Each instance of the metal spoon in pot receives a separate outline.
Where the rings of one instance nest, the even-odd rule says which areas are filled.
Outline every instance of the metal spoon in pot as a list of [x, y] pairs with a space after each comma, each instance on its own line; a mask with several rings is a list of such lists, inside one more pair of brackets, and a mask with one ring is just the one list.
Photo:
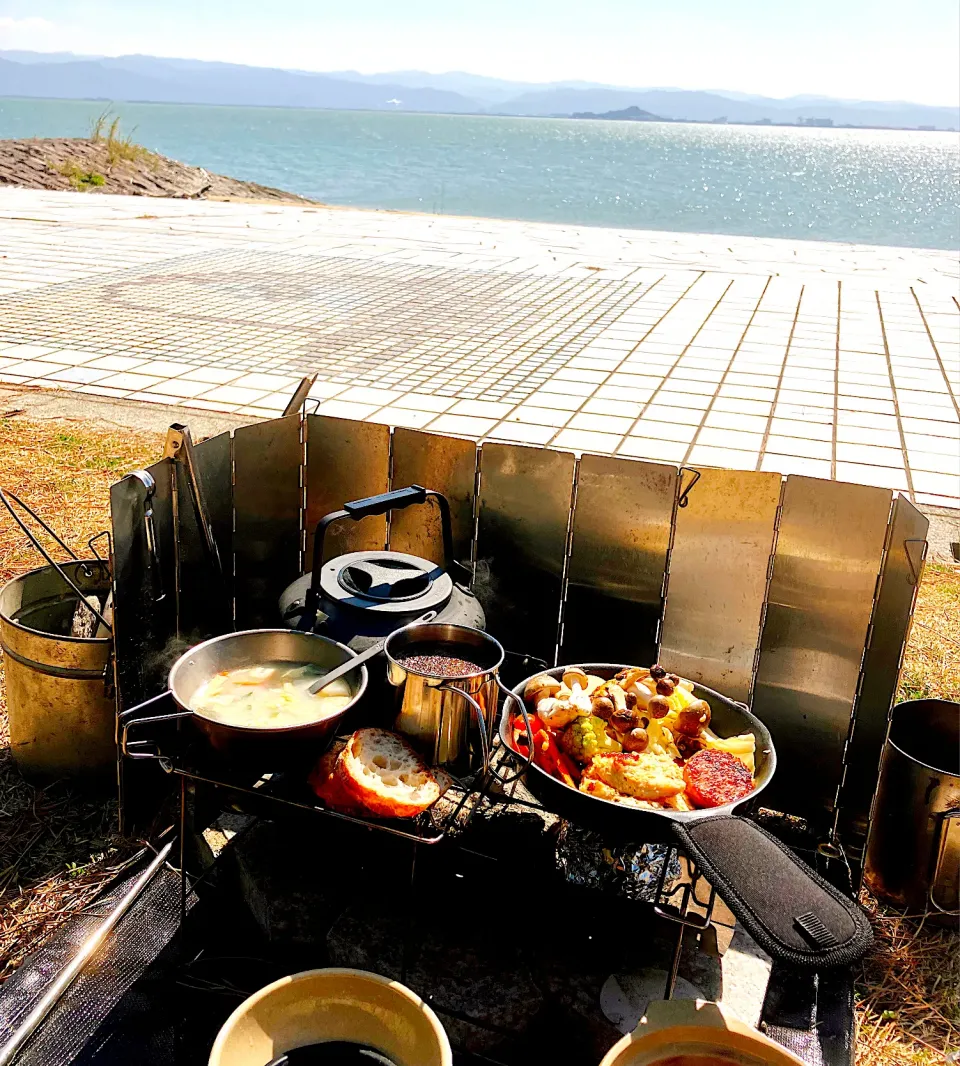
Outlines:
[[[311, 684], [307, 690], [310, 695], [315, 695], [334, 681], [346, 675], [360, 665], [379, 655], [383, 650], [387, 638], [383, 638], [361, 653], [339, 665]], [[437, 611], [429, 611], [408, 625], [415, 625], [428, 622], [436, 618]]]

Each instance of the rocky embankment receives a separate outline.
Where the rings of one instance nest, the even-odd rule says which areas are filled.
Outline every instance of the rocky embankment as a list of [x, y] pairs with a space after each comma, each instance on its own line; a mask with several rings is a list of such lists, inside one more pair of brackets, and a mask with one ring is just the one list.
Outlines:
[[134, 145], [102, 139], [32, 139], [28, 140], [0, 140], [0, 185], [45, 190], [77, 190], [102, 193], [212, 200], [254, 200], [305, 204], [313, 202], [293, 193], [209, 172], [202, 168], [187, 165]]

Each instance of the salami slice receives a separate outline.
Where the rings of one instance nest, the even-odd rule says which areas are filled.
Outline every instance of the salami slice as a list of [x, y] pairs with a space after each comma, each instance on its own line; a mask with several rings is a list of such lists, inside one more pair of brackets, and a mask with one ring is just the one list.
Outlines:
[[754, 788], [753, 777], [745, 765], [728, 752], [703, 748], [688, 759], [683, 768], [686, 795], [694, 805], [700, 808], [718, 807], [745, 798]]

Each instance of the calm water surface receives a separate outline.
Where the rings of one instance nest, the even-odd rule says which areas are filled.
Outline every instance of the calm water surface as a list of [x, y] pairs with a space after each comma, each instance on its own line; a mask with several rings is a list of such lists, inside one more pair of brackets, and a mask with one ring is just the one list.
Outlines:
[[[335, 204], [592, 225], [960, 249], [960, 143], [956, 134], [613, 122], [160, 104], [121, 104], [116, 107], [126, 130], [136, 126], [136, 140], [166, 155], [222, 173], [275, 186]], [[0, 99], [0, 137], [83, 136], [104, 105], [96, 102]]]

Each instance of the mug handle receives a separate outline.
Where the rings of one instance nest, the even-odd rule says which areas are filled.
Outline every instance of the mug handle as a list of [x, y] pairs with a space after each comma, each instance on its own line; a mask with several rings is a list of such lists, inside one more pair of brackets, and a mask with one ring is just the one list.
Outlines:
[[[498, 768], [492, 768], [492, 774], [502, 784], [511, 784], [523, 775], [529, 767], [533, 759], [534, 743], [533, 733], [527, 709], [524, 700], [519, 697], [511, 690], [499, 685], [498, 680], [498, 686], [508, 701], [512, 699], [518, 704], [526, 728], [528, 743], [528, 753], [526, 757], [523, 756], [508, 745], [504, 745], [512, 756], [520, 762], [519, 768], [511, 775], [507, 777], [502, 776]], [[503, 714], [508, 714], [508, 703], [504, 703]]]
[[454, 693], [466, 699], [473, 710], [480, 735], [482, 758], [482, 766], [483, 776], [487, 775], [490, 769], [490, 747], [483, 712], [478, 702], [468, 693], [452, 685], [445, 683], [436, 687], [440, 690]]

